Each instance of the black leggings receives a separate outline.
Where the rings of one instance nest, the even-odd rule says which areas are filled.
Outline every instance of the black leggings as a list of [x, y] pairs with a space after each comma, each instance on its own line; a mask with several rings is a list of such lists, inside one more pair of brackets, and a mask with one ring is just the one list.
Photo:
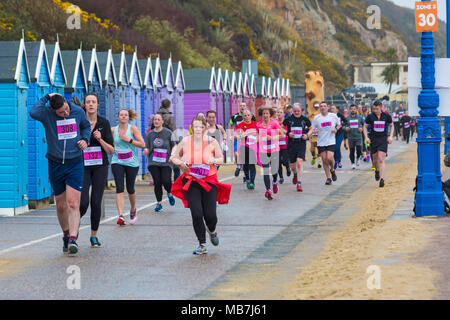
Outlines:
[[267, 153], [260, 152], [260, 161], [262, 165], [263, 169], [264, 179], [264, 183], [267, 191], [271, 189], [270, 176], [271, 172], [272, 174], [273, 180], [274, 185], [277, 181], [278, 177], [277, 169], [278, 171], [280, 159], [279, 158], [279, 152], [269, 153], [265, 154]]
[[404, 140], [408, 143], [409, 143], [410, 137], [410, 128], [403, 128], [404, 138]]
[[[361, 148], [362, 150], [362, 147], [357, 145], [352, 145], [350, 148], [350, 159], [352, 164], [356, 163], [355, 162], [355, 148], [356, 150], [356, 156], [358, 160], [361, 157], [362, 153]], [[364, 145], [364, 142], [363, 143]]]
[[256, 167], [255, 165], [257, 160], [256, 157], [256, 152], [252, 149], [247, 146], [242, 145], [240, 149], [240, 162], [238, 163], [243, 163], [243, 168], [246, 181], [251, 181], [249, 182], [254, 183], [256, 174]]
[[[195, 181], [192, 181], [188, 190], [184, 192], [191, 212], [194, 230], [200, 244], [206, 244], [206, 234], [205, 222], [210, 232], [214, 232], [217, 224], [217, 214], [216, 210], [217, 194], [217, 188], [213, 185], [211, 185], [212, 189], [208, 192]], [[183, 179], [183, 183], [184, 185], [188, 179]]]
[[116, 186], [116, 193], [124, 193], [124, 177], [126, 180], [126, 186], [128, 194], [135, 194], [135, 181], [140, 167], [134, 167], [117, 164], [112, 164], [111, 166]]
[[[85, 166], [84, 171], [84, 179], [83, 186], [80, 203], [80, 218], [84, 216], [87, 211], [90, 201], [91, 209], [91, 217], [90, 215], [91, 223], [91, 230], [96, 231], [98, 230], [101, 217], [101, 205], [108, 174], [108, 166]], [[90, 195], [90, 187], [92, 184], [92, 190]]]
[[285, 167], [287, 172], [290, 170], [289, 165], [289, 158], [287, 149], [280, 149], [280, 158], [279, 165], [278, 174], [281, 180], [283, 177], [283, 164]]
[[171, 178], [172, 168], [169, 166], [148, 166], [148, 170], [149, 170], [152, 176], [154, 184], [154, 191], [158, 202], [162, 202], [163, 192], [163, 185], [166, 192], [170, 193], [172, 186]]

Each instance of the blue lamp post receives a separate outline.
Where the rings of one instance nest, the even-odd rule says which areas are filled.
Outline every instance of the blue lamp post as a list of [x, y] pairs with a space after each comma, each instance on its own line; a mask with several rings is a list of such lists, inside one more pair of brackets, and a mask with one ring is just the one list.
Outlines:
[[[447, 46], [447, 58], [450, 58], [450, 24], [448, 23], [450, 15], [450, 0], [446, 0], [446, 21], [447, 41], [446, 40]], [[450, 147], [450, 141], [446, 139], [447, 137], [450, 133], [450, 117], [444, 117], [445, 138], [444, 151], [445, 155], [447, 153]]]
[[440, 169], [440, 147], [441, 139], [440, 122], [438, 118], [439, 95], [435, 92], [435, 62], [434, 41], [432, 32], [422, 32], [421, 41], [421, 77], [422, 89], [419, 95], [418, 100], [419, 111], [420, 117], [417, 124], [418, 130], [418, 136], [417, 140], [418, 148], [418, 167], [416, 199], [416, 217], [431, 216], [442, 216], [445, 214], [444, 207], [444, 201], [441, 181], [442, 177]]

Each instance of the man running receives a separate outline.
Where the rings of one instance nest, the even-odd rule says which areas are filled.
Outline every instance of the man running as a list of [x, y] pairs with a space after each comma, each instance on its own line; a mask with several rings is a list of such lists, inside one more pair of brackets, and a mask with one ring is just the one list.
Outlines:
[[[63, 232], [63, 251], [75, 255], [78, 251], [77, 240], [80, 222], [80, 202], [84, 173], [84, 159], [82, 150], [87, 148], [91, 133], [91, 126], [83, 109], [68, 102], [59, 94], [54, 93], [46, 95], [37, 102], [30, 112], [30, 116], [43, 124], [46, 132], [48, 165], [50, 182], [55, 196], [58, 220]], [[45, 105], [50, 102], [49, 106]]]
[[[388, 144], [392, 144], [393, 128], [393, 123], [390, 115], [381, 112], [381, 102], [377, 100], [374, 103], [372, 109], [372, 113], [367, 116], [364, 127], [364, 135], [366, 140], [370, 145], [370, 151], [372, 156], [373, 164], [375, 168], [375, 177], [376, 181], [379, 181], [379, 187], [384, 187], [385, 159], [388, 148]], [[368, 132], [369, 125], [371, 129], [370, 135]], [[391, 134], [388, 136], [388, 131]]]
[[409, 144], [410, 136], [411, 125], [412, 119], [408, 114], [408, 110], [406, 110], [405, 109], [404, 114], [400, 122], [403, 131], [403, 135], [405, 140], [407, 144]]
[[320, 103], [320, 115], [315, 116], [308, 134], [309, 137], [314, 133], [318, 133], [318, 150], [323, 162], [324, 171], [327, 179], [325, 185], [331, 185], [332, 181], [336, 181], [337, 177], [334, 168], [334, 153], [336, 149], [336, 133], [341, 127], [341, 122], [339, 118], [336, 114], [328, 112], [328, 104], [324, 101]]
[[[364, 121], [362, 117], [357, 114], [357, 106], [353, 104], [350, 107], [350, 115], [348, 115], [346, 119], [345, 130], [348, 134], [350, 153], [350, 160], [352, 164], [352, 169], [355, 169], [360, 163], [360, 159], [362, 152], [362, 138], [361, 134], [363, 131]], [[355, 162], [355, 148], [356, 150], [356, 165]]]
[[302, 115], [302, 110], [299, 104], [295, 104], [293, 108], [293, 114], [283, 121], [283, 125], [287, 128], [288, 144], [288, 154], [289, 160], [294, 177], [292, 181], [297, 187], [297, 192], [303, 192], [301, 182], [303, 174], [303, 161], [305, 161], [306, 145], [306, 141], [308, 138], [307, 134], [311, 125], [311, 123], [309, 119]]

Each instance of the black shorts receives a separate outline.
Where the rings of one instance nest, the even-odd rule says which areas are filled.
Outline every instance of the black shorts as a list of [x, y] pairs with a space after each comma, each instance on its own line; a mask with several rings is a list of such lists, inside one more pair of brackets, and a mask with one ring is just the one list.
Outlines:
[[381, 138], [377, 138], [371, 139], [370, 149], [370, 153], [373, 154], [377, 153], [379, 151], [386, 153], [387, 153], [388, 149], [388, 144], [386, 136]]
[[289, 160], [290, 163], [294, 163], [300, 158], [304, 160], [302, 161], [305, 161], [306, 147], [306, 142], [302, 143], [292, 143], [288, 145], [288, 149], [287, 149]]
[[325, 151], [329, 151], [335, 153], [336, 149], [336, 145], [334, 144], [335, 145], [324, 146], [320, 146], [316, 147], [318, 148], [319, 155], [320, 154]]

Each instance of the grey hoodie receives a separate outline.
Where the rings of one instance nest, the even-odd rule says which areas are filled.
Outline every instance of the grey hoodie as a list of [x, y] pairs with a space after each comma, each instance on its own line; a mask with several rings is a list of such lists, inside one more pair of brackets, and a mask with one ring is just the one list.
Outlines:
[[[70, 109], [70, 115], [66, 118], [58, 117], [51, 107], [46, 105], [51, 96], [47, 95], [38, 100], [30, 112], [30, 116], [34, 119], [41, 122], [44, 126], [47, 140], [47, 153], [46, 157], [50, 160], [60, 163], [71, 163], [83, 161], [83, 151], [77, 146], [78, 141], [83, 140], [89, 143], [91, 131], [91, 127], [89, 122], [83, 109], [68, 102]], [[76, 123], [76, 131], [65, 133], [63, 127], [71, 129], [70, 125], [65, 126], [60, 122], [65, 120]], [[63, 139], [64, 134], [69, 135], [69, 138]], [[60, 132], [58, 136], [58, 123], [60, 128]]]
[[156, 113], [161, 114], [162, 117], [164, 122], [163, 126], [167, 128], [173, 132], [176, 130], [176, 126], [174, 117], [170, 111], [168, 109], [164, 108], [161, 107], [158, 111], [158, 112]]

